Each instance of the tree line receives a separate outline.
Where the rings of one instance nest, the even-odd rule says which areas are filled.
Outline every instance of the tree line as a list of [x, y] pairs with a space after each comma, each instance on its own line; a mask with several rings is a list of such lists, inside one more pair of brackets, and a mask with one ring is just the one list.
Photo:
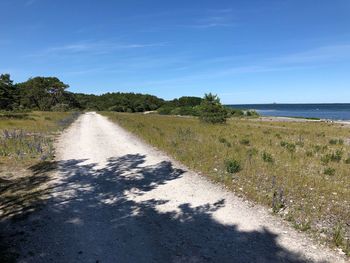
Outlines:
[[165, 102], [164, 100], [155, 96], [146, 94], [126, 93], [108, 93], [100, 95], [93, 95], [78, 93], [74, 93], [67, 91], [69, 86], [55, 77], [37, 77], [31, 78], [24, 82], [15, 84], [11, 79], [9, 74], [0, 74], [0, 110], [29, 110], [52, 111], [83, 110], [106, 110], [124, 112], [140, 112], [158, 110]]
[[228, 117], [235, 116], [239, 117], [244, 115], [253, 116], [257, 114], [253, 111], [245, 111], [229, 108], [222, 105], [219, 98], [215, 95], [210, 93], [206, 95], [202, 98], [190, 96], [184, 96], [170, 101], [166, 101], [153, 95], [132, 93], [123, 93], [117, 92], [98, 95], [78, 93], [74, 93], [67, 91], [69, 86], [55, 77], [37, 77], [31, 78], [24, 82], [15, 84], [9, 74], [0, 74], [0, 110], [11, 111], [22, 111], [29, 110], [52, 111], [87, 110], [108, 111], [127, 112], [131, 113], [135, 112], [156, 111], [160, 114], [169, 115], [182, 115], [197, 116], [205, 122], [214, 123], [224, 123]]

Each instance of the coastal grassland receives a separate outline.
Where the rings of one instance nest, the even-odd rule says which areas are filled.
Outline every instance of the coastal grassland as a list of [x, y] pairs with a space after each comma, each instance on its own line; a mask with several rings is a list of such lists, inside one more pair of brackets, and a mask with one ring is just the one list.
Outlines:
[[53, 142], [55, 134], [64, 128], [75, 119], [78, 113], [60, 112], [32, 112], [30, 113], [0, 113], [0, 218], [1, 220], [23, 213], [24, 210], [32, 205], [43, 194], [42, 187], [49, 179], [47, 174], [38, 172], [42, 170], [50, 170], [54, 153]]
[[56, 133], [68, 125], [75, 117], [77, 113], [61, 112], [32, 112], [30, 113], [0, 113], [0, 162], [4, 165], [15, 165], [16, 167], [35, 163], [38, 159], [43, 161], [51, 159], [53, 156], [53, 148], [52, 143], [54, 134]]
[[350, 136], [350, 129], [341, 125], [322, 122], [295, 122], [262, 121], [258, 119], [230, 119], [226, 125], [211, 125], [200, 122], [197, 118], [155, 115], [132, 114], [105, 112], [103, 114], [140, 137], [147, 142], [159, 148], [190, 168], [207, 176], [213, 181], [222, 183], [237, 194], [264, 205], [271, 207], [271, 211], [285, 218], [296, 228], [301, 231], [306, 231], [341, 248], [349, 254], [350, 216], [350, 147], [348, 143]]
[[25, 218], [27, 215], [40, 208], [50, 191], [49, 183], [52, 179], [51, 172], [55, 168], [56, 164], [52, 160], [54, 156], [53, 142], [56, 134], [67, 126], [77, 117], [78, 113], [68, 112], [38, 112], [22, 113], [0, 112], [0, 258], [5, 262], [15, 262], [17, 255], [17, 249], [15, 244], [11, 243], [14, 237], [21, 234], [7, 232], [8, 227], [4, 227], [11, 221]]

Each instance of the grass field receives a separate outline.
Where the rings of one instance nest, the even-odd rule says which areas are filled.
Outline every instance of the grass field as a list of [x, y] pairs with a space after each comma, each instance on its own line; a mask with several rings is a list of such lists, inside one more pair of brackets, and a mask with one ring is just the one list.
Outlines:
[[128, 114], [106, 112], [102, 113], [151, 144], [166, 152], [190, 168], [207, 176], [214, 181], [222, 183], [236, 194], [270, 207], [271, 211], [285, 218], [296, 228], [301, 231], [306, 231], [319, 238], [341, 248], [349, 255], [350, 217], [350, 128], [337, 124], [332, 124], [321, 122], [263, 122], [256, 119], [232, 119], [225, 125], [213, 125], [201, 123], [198, 119], [171, 116]]
[[66, 112], [34, 112], [30, 113], [6, 113], [0, 114], [0, 162], [4, 165], [8, 166], [15, 165], [16, 167], [36, 163], [38, 159], [43, 161], [51, 159], [54, 153], [52, 143], [52, 139], [54, 134], [69, 124], [74, 117], [74, 114]]
[[77, 113], [59, 112], [33, 112], [31, 113], [0, 113], [0, 219], [3, 220], [13, 216], [22, 215], [29, 209], [33, 209], [34, 204], [38, 202], [46, 192], [46, 184], [49, 180], [48, 174], [39, 172], [44, 167], [48, 172], [52, 160], [54, 156], [54, 150], [53, 143], [55, 135], [61, 130], [68, 126], [76, 117]]

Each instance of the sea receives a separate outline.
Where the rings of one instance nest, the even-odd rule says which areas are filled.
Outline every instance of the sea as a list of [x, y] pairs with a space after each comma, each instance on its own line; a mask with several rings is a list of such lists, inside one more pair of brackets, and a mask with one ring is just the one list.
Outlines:
[[341, 104], [249, 104], [231, 105], [227, 105], [233, 108], [251, 110], [256, 110], [260, 115], [265, 116], [291, 117], [317, 118], [322, 119], [333, 120], [350, 121], [350, 103], [343, 103]]

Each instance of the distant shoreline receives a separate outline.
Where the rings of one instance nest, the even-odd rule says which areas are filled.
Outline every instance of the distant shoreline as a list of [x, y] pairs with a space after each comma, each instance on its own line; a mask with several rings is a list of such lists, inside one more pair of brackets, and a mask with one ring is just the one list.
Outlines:
[[348, 126], [350, 126], [350, 120], [341, 120], [321, 119], [317, 119], [298, 117], [293, 117], [273, 116], [262, 116], [257, 119], [257, 120], [264, 121], [286, 122], [323, 122], [337, 124], [344, 124]]
[[276, 117], [301, 118], [328, 121], [339, 121], [344, 122], [350, 121], [350, 103], [336, 103], [332, 104], [248, 104], [226, 105], [227, 107], [244, 110], [245, 109], [249, 109], [254, 110], [262, 116], [267, 117], [271, 116]]

